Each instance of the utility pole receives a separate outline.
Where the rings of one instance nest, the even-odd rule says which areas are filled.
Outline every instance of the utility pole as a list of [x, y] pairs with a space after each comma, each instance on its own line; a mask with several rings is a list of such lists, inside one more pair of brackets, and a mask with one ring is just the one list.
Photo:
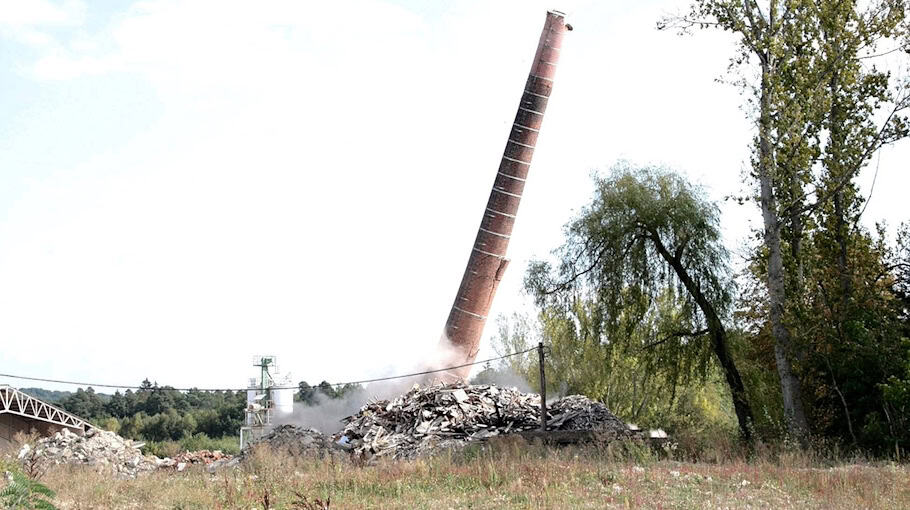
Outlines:
[[546, 387], [544, 355], [545, 357], [543, 342], [539, 342], [538, 347], [539, 366], [540, 374], [540, 428], [541, 432], [546, 432], [547, 428]]

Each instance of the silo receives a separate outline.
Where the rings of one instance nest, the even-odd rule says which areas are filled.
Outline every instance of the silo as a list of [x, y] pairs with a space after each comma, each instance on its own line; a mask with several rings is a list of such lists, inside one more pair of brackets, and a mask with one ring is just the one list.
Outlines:
[[278, 415], [285, 415], [293, 413], [294, 397], [295, 389], [292, 385], [292, 379], [289, 373], [287, 376], [277, 381], [275, 386], [270, 390], [271, 398], [273, 402], [274, 412]]

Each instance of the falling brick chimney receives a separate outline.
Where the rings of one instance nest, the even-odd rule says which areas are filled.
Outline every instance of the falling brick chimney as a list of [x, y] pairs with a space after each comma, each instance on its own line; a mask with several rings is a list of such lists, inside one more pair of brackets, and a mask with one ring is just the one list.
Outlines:
[[[564, 33], [573, 28], [565, 23], [564, 14], [557, 11], [548, 11], [531, 69], [492, 189], [464, 275], [445, 327], [445, 333], [455, 352], [450, 361], [454, 366], [475, 361], [484, 326], [498, 285], [507, 267], [506, 252], [543, 118], [552, 87]], [[471, 367], [464, 367], [449, 375], [465, 379]]]

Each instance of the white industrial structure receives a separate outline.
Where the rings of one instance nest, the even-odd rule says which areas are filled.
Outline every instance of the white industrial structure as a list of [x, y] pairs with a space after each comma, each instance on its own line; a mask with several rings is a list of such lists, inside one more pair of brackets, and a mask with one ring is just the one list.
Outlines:
[[271, 395], [274, 411], [276, 416], [280, 417], [292, 414], [294, 405], [294, 395], [297, 389], [294, 385], [291, 375], [288, 373], [275, 381], [276, 383], [271, 390]]
[[242, 450], [249, 442], [259, 439], [270, 431], [273, 425], [273, 417], [280, 417], [288, 416], [293, 413], [295, 388], [290, 372], [281, 377], [278, 376], [277, 358], [273, 356], [257, 356], [253, 365], [260, 368], [260, 376], [256, 378], [250, 378], [247, 393], [247, 400], [245, 424], [240, 430], [240, 446]]

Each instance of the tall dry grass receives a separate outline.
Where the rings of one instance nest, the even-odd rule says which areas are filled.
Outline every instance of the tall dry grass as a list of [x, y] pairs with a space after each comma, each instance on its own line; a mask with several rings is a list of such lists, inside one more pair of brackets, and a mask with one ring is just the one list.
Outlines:
[[514, 438], [502, 438], [491, 443], [412, 462], [383, 461], [369, 467], [344, 461], [293, 457], [260, 448], [242, 468], [212, 475], [199, 468], [180, 473], [160, 472], [135, 480], [115, 480], [87, 469], [63, 468], [47, 471], [41, 480], [57, 492], [57, 506], [62, 509], [255, 509], [464, 508], [815, 508], [819, 509], [910, 508], [910, 466], [826, 457], [824, 452], [808, 452], [781, 447], [727, 448], [720, 444], [697, 460], [680, 445], [656, 451], [640, 444], [597, 442], [579, 447], [555, 449]]

